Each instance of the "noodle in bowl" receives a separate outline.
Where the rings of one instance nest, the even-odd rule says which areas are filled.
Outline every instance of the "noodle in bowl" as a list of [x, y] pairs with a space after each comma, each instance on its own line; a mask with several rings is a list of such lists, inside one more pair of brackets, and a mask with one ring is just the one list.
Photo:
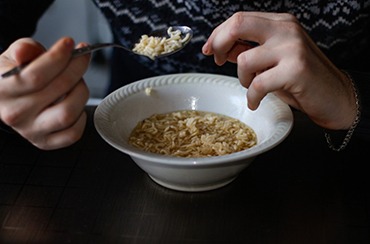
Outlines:
[[[263, 99], [258, 109], [254, 111], [249, 110], [247, 106], [246, 93], [247, 89], [241, 86], [237, 78], [220, 75], [191, 73], [160, 76], [144, 79], [122, 87], [108, 95], [98, 106], [94, 115], [94, 122], [97, 130], [101, 137], [113, 147], [130, 156], [137, 165], [143, 170], [157, 183], [168, 188], [181, 191], [202, 191], [215, 189], [226, 185], [231, 182], [253, 161], [255, 157], [267, 151], [281, 143], [289, 133], [293, 124], [293, 116], [289, 106], [270, 93]], [[148, 118], [154, 114], [164, 114], [184, 110], [191, 110], [202, 111], [224, 115], [239, 120], [254, 130], [257, 138], [257, 144], [247, 149], [232, 153], [219, 156], [197, 157], [181, 157], [148, 152], [129, 144], [129, 138], [131, 133], [140, 121]]]

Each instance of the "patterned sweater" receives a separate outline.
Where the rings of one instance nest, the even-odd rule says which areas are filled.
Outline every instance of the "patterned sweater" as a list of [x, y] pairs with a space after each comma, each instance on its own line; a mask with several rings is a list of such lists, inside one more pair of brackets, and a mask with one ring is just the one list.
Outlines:
[[[223, 0], [219, 1], [207, 0], [152, 0], [140, 1], [94, 0], [95, 4], [99, 7], [111, 25], [115, 39], [127, 46], [132, 46], [132, 36], [140, 37], [141, 33], [149, 33], [153, 30], [171, 25], [188, 25], [194, 29], [194, 37], [190, 45], [179, 54], [163, 59], [159, 59], [155, 62], [142, 57], [131, 57], [143, 67], [142, 75], [145, 76], [179, 72], [197, 72], [218, 73], [232, 75], [236, 75], [235, 65], [231, 64], [219, 67], [214, 64], [212, 57], [205, 57], [201, 52], [202, 46], [213, 29], [237, 11], [255, 11], [288, 12], [294, 14], [317, 44], [330, 58], [337, 65], [342, 68], [355, 68], [360, 71], [368, 69], [360, 57], [369, 57], [370, 29], [370, 0], [321, 1], [313, 0], [273, 0], [267, 1]], [[137, 74], [126, 73], [129, 69], [124, 69], [125, 65], [133, 62], [131, 61], [117, 59], [124, 64], [118, 68], [126, 72], [120, 75], [121, 82], [129, 83], [137, 79]], [[123, 58], [127, 60], [127, 55]]]
[[[370, 0], [343, 0], [339, 1], [329, 0], [270, 0], [266, 1], [248, 0], [147, 0], [143, 1], [135, 0], [128, 1], [120, 0], [93, 0], [95, 4], [106, 17], [110, 24], [115, 41], [127, 46], [133, 46], [132, 40], [138, 39], [141, 34], [172, 25], [188, 25], [194, 29], [194, 37], [189, 45], [182, 51], [165, 59], [152, 60], [125, 52], [114, 48], [111, 67], [111, 85], [108, 91], [109, 92], [123, 85], [145, 77], [164, 74], [186, 72], [198, 72], [224, 74], [236, 76], [236, 65], [229, 63], [220, 67], [214, 64], [213, 57], [206, 57], [201, 52], [201, 47], [214, 28], [238, 11], [253, 11], [288, 12], [296, 16], [302, 25], [316, 43], [333, 62], [340, 68], [348, 70], [353, 76], [359, 90], [363, 114], [358, 130], [359, 134], [366, 134], [370, 139], [370, 4]], [[5, 48], [13, 41], [22, 36], [30, 36], [33, 32], [39, 17], [47, 8], [53, 0], [38, 0], [36, 5], [33, 1], [25, 0], [0, 0], [0, 47]]]

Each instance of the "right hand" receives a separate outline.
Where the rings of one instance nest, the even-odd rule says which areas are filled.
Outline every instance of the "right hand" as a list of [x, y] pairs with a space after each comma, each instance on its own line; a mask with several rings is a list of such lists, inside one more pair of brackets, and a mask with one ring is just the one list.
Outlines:
[[[216, 65], [222, 65], [227, 62], [237, 63], [238, 78], [242, 85], [248, 88], [247, 95], [248, 107], [253, 110], [257, 109], [263, 98], [269, 93], [273, 93], [289, 105], [307, 114], [313, 122], [324, 128], [335, 130], [348, 130], [357, 116], [357, 106], [354, 88], [349, 77], [331, 62], [308, 35], [295, 17], [290, 14], [286, 14], [259, 12], [238, 12], [214, 29], [204, 46], [202, 50], [205, 55], [213, 55]], [[248, 40], [261, 44], [253, 48], [245, 43], [241, 44], [240, 40]]]
[[51, 150], [68, 146], [79, 140], [85, 127], [86, 117], [84, 110], [89, 94], [88, 89], [82, 77], [88, 67], [90, 60], [90, 54], [71, 59], [71, 52], [75, 48], [73, 39], [66, 37], [57, 41], [47, 52], [44, 47], [30, 38], [25, 38], [15, 41], [5, 52], [0, 55], [0, 73], [4, 73], [15, 66], [24, 63], [30, 63], [20, 73], [0, 80], [0, 119], [22, 136], [40, 149]]

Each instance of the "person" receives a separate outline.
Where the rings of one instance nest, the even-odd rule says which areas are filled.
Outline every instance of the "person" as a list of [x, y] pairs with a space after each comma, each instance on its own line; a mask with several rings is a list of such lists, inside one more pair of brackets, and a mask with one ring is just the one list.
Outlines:
[[[370, 52], [370, 5], [362, 0], [328, 1], [252, 1], [211, 1], [207, 0], [185, 1], [140, 1], [94, 0], [95, 4], [106, 17], [111, 27], [114, 41], [127, 46], [132, 46], [136, 36], [146, 33], [161, 27], [173, 25], [187, 25], [193, 28], [194, 37], [189, 45], [182, 51], [172, 56], [154, 61], [116, 49], [112, 50], [110, 83], [107, 93], [139, 79], [162, 74], [190, 72], [214, 73], [237, 76], [243, 86], [249, 87], [247, 96], [249, 108], [255, 109], [266, 94], [272, 92], [294, 108], [304, 112], [317, 124], [325, 129], [345, 133], [344, 140], [335, 146], [331, 140], [331, 131], [325, 134], [331, 148], [338, 151], [344, 149], [352, 137], [369, 139], [370, 133], [368, 90], [370, 78], [368, 60]], [[1, 33], [0, 44], [2, 51], [0, 58], [0, 73], [4, 72], [18, 64], [30, 63], [20, 74], [5, 78], [0, 83], [0, 117], [2, 121], [39, 148], [49, 150], [69, 146], [81, 137], [86, 119], [84, 108], [88, 95], [88, 90], [82, 77], [89, 64], [90, 55], [71, 59], [71, 51], [75, 45], [71, 37], [63, 37], [47, 50], [30, 37], [36, 28], [37, 20], [50, 5], [53, 0], [40, 0], [35, 4], [27, 0], [0, 0]], [[256, 42], [257, 46], [250, 46], [243, 40]], [[81, 43], [76, 46], [82, 46], [87, 43]]]

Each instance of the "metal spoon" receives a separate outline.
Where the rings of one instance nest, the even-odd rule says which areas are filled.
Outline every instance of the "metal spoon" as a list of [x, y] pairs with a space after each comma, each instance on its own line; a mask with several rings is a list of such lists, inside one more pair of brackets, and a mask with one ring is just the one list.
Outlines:
[[[112, 47], [121, 48], [127, 51], [137, 54], [137, 55], [148, 56], [147, 54], [142, 53], [134, 51], [133, 48], [129, 48], [115, 43], [98, 43], [96, 44], [90, 45], [80, 48], [74, 49], [72, 52], [72, 58], [87, 54], [100, 49], [108, 47]], [[179, 47], [169, 52], [158, 53], [158, 55], [155, 55], [155, 58], [160, 58], [168, 56], [173, 54], [179, 51], [185, 47], [189, 42], [193, 36], [193, 32], [191, 28], [186, 26], [172, 26], [170, 31], [180, 31], [181, 33], [180, 37], [184, 40]], [[26, 64], [22, 64], [13, 68], [5, 73], [1, 74], [1, 78], [5, 78], [17, 74], [24, 68], [29, 64], [27, 62]], [[169, 28], [158, 30], [148, 35], [149, 37], [153, 36], [154, 37], [169, 37], [168, 30], [169, 32]], [[139, 39], [136, 43], [140, 43]], [[149, 57], [152, 58], [154, 57]]]

